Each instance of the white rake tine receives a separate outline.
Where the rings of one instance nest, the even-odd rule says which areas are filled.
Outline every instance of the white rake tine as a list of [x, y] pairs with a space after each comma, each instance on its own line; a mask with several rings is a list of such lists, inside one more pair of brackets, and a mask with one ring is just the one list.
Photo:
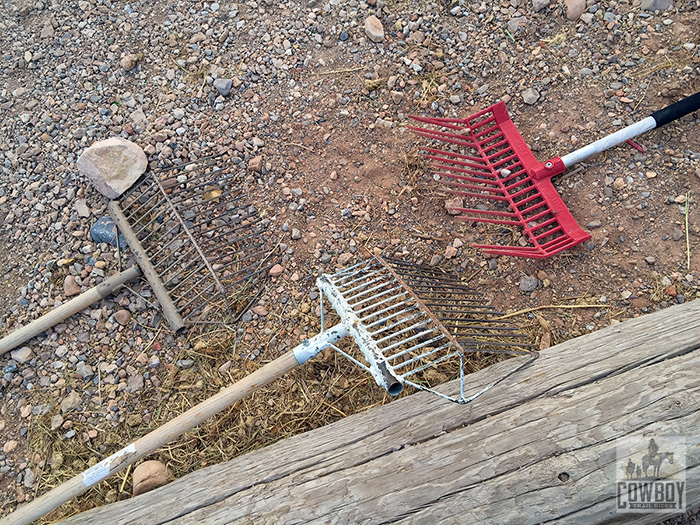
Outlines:
[[[355, 311], [356, 315], [362, 313], [382, 304], [388, 301], [400, 298], [408, 294], [404, 290], [402, 293], [394, 295], [377, 303], [372, 304], [369, 306]], [[360, 305], [372, 300], [393, 292], [398, 289], [403, 290], [403, 287], [399, 286], [381, 293], [359, 302], [350, 306], [354, 308]]]
[[[414, 310], [418, 307], [415, 303], [409, 307], [403, 310], [382, 318], [370, 324], [364, 326], [368, 329], [387, 321], [403, 313]], [[392, 309], [408, 303], [410, 301], [402, 301], [390, 306], [378, 312], [375, 312], [364, 318], [360, 318], [364, 325], [364, 320], [374, 317], [388, 311]], [[379, 333], [381, 330], [372, 333]]]
[[[374, 332], [370, 332], [373, 337], [381, 333], [394, 328], [400, 325], [411, 321], [414, 319], [424, 316], [424, 312], [420, 312], [405, 319], [400, 320], [390, 325], [388, 325]], [[419, 324], [425, 324], [430, 318], [423, 318], [426, 319]], [[385, 320], [389, 318], [384, 318], [383, 321], [387, 321]], [[401, 314], [400, 312], [395, 315]], [[376, 341], [380, 342], [381, 340]]]
[[[355, 279], [341, 284], [332, 283], [337, 287], [339, 291], [343, 288], [352, 285], [357, 282], [363, 281], [367, 281], [373, 276], [380, 273], [380, 277], [378, 279], [374, 279], [368, 282], [375, 282], [385, 276], [386, 274], [380, 269], [361, 275]], [[343, 295], [352, 292], [356, 289], [362, 288], [363, 284], [358, 287], [350, 289], [343, 289], [342, 291]]]
[[[393, 355], [387, 358], [389, 360], [394, 360], [405, 355], [442, 339], [445, 336], [436, 336], [434, 338]], [[452, 346], [452, 342], [449, 342], [440, 347], [436, 348], [429, 352], [424, 353], [417, 356], [404, 363], [397, 365], [396, 368], [399, 368], [406, 365], [411, 363], [418, 359], [420, 359], [430, 355], [443, 349]]]
[[366, 265], [368, 269], [381, 265], [375, 258], [370, 260], [362, 261], [356, 264], [346, 268], [329, 277], [333, 280], [338, 277], [341, 277], [346, 274], [352, 272], [353, 274], [356, 273], [354, 270], [362, 265]]
[[[418, 327], [426, 327], [426, 330], [421, 331], [416, 337], [435, 330], [435, 327], [427, 327], [428, 320], [424, 320], [395, 332], [375, 341], [378, 344], [396, 337], [404, 333], [417, 328]], [[406, 339], [396, 344], [400, 345], [411, 339]], [[387, 347], [388, 350], [393, 347]], [[402, 324], [400, 322], [395, 324]], [[410, 321], [407, 319], [405, 322]]]
[[430, 333], [434, 332], [437, 330], [440, 335], [440, 337], [444, 337], [444, 334], [436, 327], [434, 326], [428, 330], [426, 330], [408, 338], [400, 341], [396, 343], [385, 348], [381, 349], [383, 353], [386, 351], [391, 350], [408, 342], [421, 337], [425, 336]]
[[[391, 285], [397, 281], [386, 281], [384, 276], [379, 277], [381, 278], [374, 279], [354, 288], [351, 290], [344, 291], [340, 291], [344, 297], [346, 302], [350, 303], [353, 300], [366, 295], [369, 293], [379, 289], [385, 288]], [[369, 289], [363, 289], [378, 282], [382, 283]], [[354, 292], [359, 290], [363, 290], [361, 292], [350, 296], [349, 292]]]
[[[377, 265], [370, 265], [365, 268], [356, 269], [356, 266], [351, 267], [353, 271], [342, 274], [337, 274], [330, 276], [329, 280], [338, 288], [345, 287], [372, 274], [382, 271], [383, 268], [373, 270]], [[340, 275], [340, 278], [337, 277]]]
[[[381, 313], [401, 306], [409, 302], [412, 297], [410, 299], [402, 301], [395, 303], [388, 307], [378, 312], [373, 312], [364, 317], [357, 317], [362, 321], [367, 319], [371, 319], [375, 317]], [[394, 296], [379, 302], [373, 306], [380, 306], [383, 304], [393, 300], [399, 296]], [[383, 318], [378, 321], [379, 323], [385, 319]], [[363, 311], [371, 309], [370, 307], [363, 310]]]
[[[421, 366], [406, 373], [405, 375], [408, 376], [412, 375], [434, 366], [446, 360], [451, 358], [456, 355], [458, 355], [458, 352], [454, 352], [452, 353], [425, 364]], [[411, 363], [418, 359], [419, 359], [423, 356], [419, 356], [400, 365], [394, 368], [394, 370], [401, 367]]]

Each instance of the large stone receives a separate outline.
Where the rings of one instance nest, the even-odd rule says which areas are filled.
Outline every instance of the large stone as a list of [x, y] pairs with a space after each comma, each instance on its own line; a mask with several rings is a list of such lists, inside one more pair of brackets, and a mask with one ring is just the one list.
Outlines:
[[168, 483], [170, 475], [168, 468], [161, 462], [154, 460], [146, 461], [135, 468], [132, 479], [133, 487], [133, 496], [137, 496], [158, 487]]
[[80, 406], [82, 402], [82, 400], [76, 389], [73, 389], [70, 393], [61, 403], [61, 409], [62, 415]]
[[67, 275], [64, 280], [64, 295], [68, 297], [75, 295], [81, 294], [81, 288], [76, 282], [75, 277], [71, 275]]
[[19, 364], [23, 364], [31, 360], [33, 356], [33, 352], [31, 348], [27, 346], [11, 351], [11, 358]]
[[540, 96], [539, 92], [533, 88], [529, 88], [522, 92], [521, 95], [525, 104], [533, 105], [539, 100]]
[[673, 0], [642, 0], [640, 6], [642, 10], [650, 11], [665, 10], [673, 8]]
[[231, 90], [232, 84], [232, 79], [223, 79], [219, 78], [219, 79], [214, 80], [213, 84], [215, 88], [216, 88], [220, 95], [224, 96], [228, 95]]
[[538, 12], [547, 7], [550, 5], [550, 0], [533, 0], [533, 8], [534, 12]]
[[378, 43], [384, 41], [384, 30], [381, 22], [376, 16], [372, 15], [365, 20], [365, 32], [368, 37], [374, 42]]
[[583, 14], [586, 9], [586, 0], [565, 0], [566, 11], [566, 15], [567, 19], [572, 21], [576, 20]]
[[248, 169], [251, 171], [259, 173], [262, 171], [262, 160], [263, 162], [262, 156], [256, 156], [251, 159], [248, 163]]
[[147, 159], [145, 154], [139, 146], [127, 140], [118, 137], [114, 137], [95, 143], [82, 153], [77, 162], [77, 166], [80, 172], [84, 174], [98, 191], [108, 198], [113, 199], [117, 198], [130, 188], [145, 171], [147, 167]]

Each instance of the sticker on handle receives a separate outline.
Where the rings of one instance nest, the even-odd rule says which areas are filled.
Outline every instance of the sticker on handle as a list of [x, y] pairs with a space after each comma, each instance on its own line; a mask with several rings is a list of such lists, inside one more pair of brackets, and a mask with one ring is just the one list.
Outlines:
[[136, 449], [133, 443], [128, 446], [111, 455], [88, 469], [82, 474], [83, 478], [83, 482], [86, 487], [89, 487], [107, 477], [110, 473], [112, 463], [125, 455], [135, 453]]

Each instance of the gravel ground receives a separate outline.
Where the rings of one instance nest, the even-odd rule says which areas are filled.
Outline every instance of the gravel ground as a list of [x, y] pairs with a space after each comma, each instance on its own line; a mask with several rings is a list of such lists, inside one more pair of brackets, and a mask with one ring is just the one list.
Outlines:
[[[678, 1], [669, 10], [653, 10], [667, 2], [629, 0], [588, 3], [536, 1], [438, 3], [373, 0], [204, 2], [17, 1], [0, 6], [0, 195], [1, 235], [0, 329], [5, 333], [42, 315], [66, 300], [66, 277], [84, 291], [127, 264], [131, 255], [90, 239], [90, 226], [106, 213], [106, 201], [76, 170], [76, 159], [92, 142], [118, 135], [142, 146], [153, 170], [222, 154], [237, 165], [251, 200], [267, 219], [270, 244], [285, 270], [238, 329], [250, 346], [250, 357], [285, 351], [313, 328], [297, 321], [314, 308], [313, 276], [353, 260], [361, 247], [426, 263], [449, 257], [458, 271], [481, 272], [476, 281], [504, 311], [541, 305], [569, 296], [591, 298], [599, 308], [571, 319], [554, 315], [539, 323], [542, 338], [554, 343], [624, 319], [697, 297], [696, 262], [686, 265], [685, 198], [700, 188], [698, 114], [650, 135], [644, 153], [621, 147], [562, 180], [559, 193], [594, 238], [565, 257], [545, 262], [487, 259], [467, 245], [489, 233], [453, 222], [443, 211], [445, 197], [427, 175], [411, 175], [401, 154], [421, 143], [404, 131], [409, 112], [462, 117], [502, 98], [537, 157], [562, 154], [700, 89], [700, 1]], [[26, 437], [35, 418], [50, 415], [52, 430], [63, 439], [86, 441], [106, 454], [112, 451], [96, 437], [107, 428], [120, 430], [149, 421], [154, 405], [129, 422], [138, 395], [160, 387], [164, 370], [192, 368], [189, 338], [174, 336], [160, 319], [146, 282], [100, 302], [0, 359], [0, 507], [3, 513], [36, 496], [37, 476], [51, 458], [30, 455]], [[268, 310], [280, 309], [289, 317], [288, 335], [262, 347], [274, 332], [265, 323]], [[687, 235], [696, 244], [700, 223], [692, 216]], [[74, 425], [95, 430], [76, 433]]]

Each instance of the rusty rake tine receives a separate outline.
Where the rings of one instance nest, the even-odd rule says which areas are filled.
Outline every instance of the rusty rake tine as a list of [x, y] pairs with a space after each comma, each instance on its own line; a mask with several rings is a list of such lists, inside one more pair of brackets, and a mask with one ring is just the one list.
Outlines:
[[[427, 283], [423, 280], [422, 282], [417, 281], [412, 283], [412, 288], [419, 289], [424, 289], [453, 291], [455, 293], [474, 295], [480, 295], [479, 293], [463, 284], [453, 283], [444, 283], [440, 282], [436, 283]], [[460, 302], [466, 299], [460, 298]], [[468, 300], [473, 301], [473, 298]]]
[[[222, 157], [222, 154], [217, 154], [204, 157], [181, 164], [175, 165], [170, 166], [158, 169], [153, 171], [154, 174], [167, 172], [174, 171], [182, 171], [188, 166], [199, 162], [203, 162], [208, 161], [212, 159], [218, 159]], [[216, 163], [212, 163], [211, 165], [216, 165]]]
[[[403, 305], [410, 303], [410, 299], [408, 300], [404, 300], [378, 311], [376, 311], [367, 316], [359, 318], [361, 321], [365, 321], [366, 319], [370, 319], [376, 317]], [[388, 320], [396, 316], [406, 312], [411, 311], [419, 307], [415, 303], [401, 311], [392, 314], [386, 317], [383, 317], [372, 323], [366, 325], [366, 328], [371, 328]]]
[[[240, 182], [238, 174], [229, 171], [223, 170], [217, 170], [206, 173], [200, 173], [191, 179], [188, 178], [187, 182], [194, 185], [187, 191], [200, 193], [203, 188], [211, 187], [213, 185], [225, 186], [228, 182]], [[235, 186], [231, 191], [242, 191], [241, 186]], [[216, 173], [216, 177], [213, 181], [208, 177]], [[224, 177], [220, 177], [219, 175], [225, 175]]]

